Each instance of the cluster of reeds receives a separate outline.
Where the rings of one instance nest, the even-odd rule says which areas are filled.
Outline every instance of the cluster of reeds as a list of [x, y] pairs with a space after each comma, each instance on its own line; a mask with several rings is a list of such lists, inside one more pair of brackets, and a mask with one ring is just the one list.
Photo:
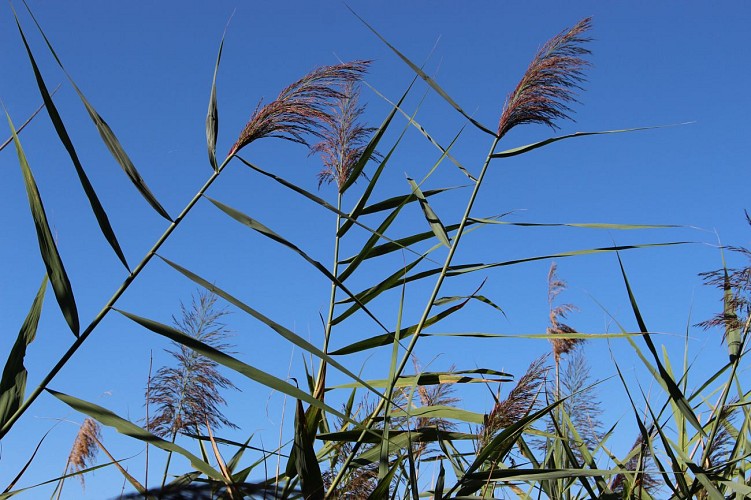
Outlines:
[[[404, 135], [389, 139], [401, 113], [409, 117], [403, 130], [414, 128], [440, 153], [436, 167], [452, 155], [404, 109], [410, 86], [377, 128], [367, 125], [358, 87], [370, 63], [357, 60], [315, 69], [284, 89], [273, 102], [258, 105], [223, 160], [217, 160], [218, 109], [216, 79], [221, 53], [217, 58], [205, 125], [211, 171], [207, 180], [176, 218], [167, 213], [148, 188], [111, 129], [70, 79], [103, 140], [140, 194], [170, 225], [136, 265], [127, 259], [79, 159], [19, 22], [18, 27], [48, 115], [69, 155], [105, 239], [126, 268], [127, 276], [87, 326], [81, 327], [71, 285], [45, 215], [42, 198], [11, 117], [7, 115], [47, 273], [10, 352], [0, 382], [0, 437], [20, 430], [22, 419], [43, 392], [87, 416], [62, 476], [84, 475], [101, 466], [113, 466], [133, 488], [130, 498], [370, 498], [603, 498], [750, 498], [751, 417], [748, 410], [748, 386], [740, 372], [746, 353], [749, 327], [748, 268], [710, 273], [707, 281], [724, 289], [724, 311], [705, 325], [725, 327], [731, 360], [705, 381], [691, 381], [687, 362], [680, 373], [658, 351], [621, 262], [620, 270], [639, 332], [621, 331], [662, 391], [659, 396], [639, 397], [613, 361], [639, 432], [634, 445], [621, 451], [611, 442], [616, 426], [603, 430], [598, 393], [593, 390], [582, 342], [599, 336], [580, 332], [563, 322], [574, 306], [556, 301], [566, 287], [553, 263], [548, 274], [549, 327], [541, 337], [552, 344], [552, 368], [547, 354], [532, 361], [525, 373], [508, 374], [499, 366], [476, 367], [456, 358], [450, 370], [428, 371], [415, 362], [419, 346], [434, 326], [474, 303], [501, 308], [477, 289], [445, 297], [447, 279], [528, 262], [599, 252], [618, 252], [636, 247], [603, 248], [479, 264], [457, 260], [457, 250], [471, 226], [504, 227], [499, 218], [473, 216], [474, 205], [490, 164], [567, 139], [600, 132], [569, 134], [502, 151], [499, 146], [513, 127], [540, 123], [557, 129], [559, 120], [569, 118], [587, 65], [590, 19], [584, 19], [544, 44], [506, 100], [495, 132], [468, 115], [423, 69], [385, 42], [423, 81], [480, 132], [489, 135], [490, 151], [478, 168], [468, 169], [452, 159], [471, 180], [466, 204], [449, 217], [439, 218], [431, 202], [448, 188], [428, 189], [435, 168], [384, 199], [377, 188]], [[198, 202], [207, 204], [311, 265], [332, 284], [319, 344], [303, 337], [241, 299], [242, 291], [224, 290], [221, 277], [204, 278], [160, 253], [163, 245]], [[115, 312], [174, 344], [170, 353], [177, 365], [160, 368], [147, 383], [147, 419], [139, 425], [98, 405], [51, 389], [58, 372], [68, 364], [106, 316]], [[305, 248], [240, 210], [205, 195], [230, 163], [250, 170], [285, 195], [298, 196], [329, 213], [335, 223], [333, 264], [327, 268]], [[254, 429], [254, 422], [232, 422], [223, 415], [224, 390], [234, 388], [230, 373], [295, 400], [291, 429], [283, 428], [277, 450], [220, 436], [236, 427]], [[317, 371], [306, 370], [301, 383], [257, 368], [227, 344], [220, 299], [317, 361]], [[204, 291], [170, 325], [120, 309], [118, 300], [156, 257]], [[238, 156], [251, 154], [254, 141], [276, 137], [308, 147], [308, 153], [320, 156], [319, 189], [336, 184], [336, 203]], [[48, 281], [74, 337], [70, 346], [30, 392], [26, 389], [25, 351], [35, 338]], [[146, 471], [156, 462], [165, 464], [158, 488], [128, 472], [126, 461], [106, 453], [111, 462], [94, 466], [95, 451], [102, 448], [100, 425], [140, 441], [147, 448]], [[348, 361], [350, 355], [389, 351], [381, 377], [367, 380]], [[469, 383], [494, 387], [483, 412], [461, 392]], [[423, 230], [405, 236], [397, 223], [416, 207]], [[34, 453], [1, 495], [0, 499], [22, 492], [19, 482], [34, 461]], [[176, 454], [185, 459], [186, 471], [170, 477], [170, 458]], [[427, 284], [427, 299], [417, 305], [405, 291]], [[376, 307], [379, 298], [396, 295], [397, 313]], [[362, 328], [348, 329], [354, 315], [379, 332], [366, 337]], [[364, 179], [352, 207], [344, 196], [358, 179]], [[384, 263], [368, 275], [359, 266], [371, 258]], [[333, 348], [333, 334], [343, 330], [345, 345]], [[590, 224], [592, 228], [631, 229], [637, 227]], [[351, 257], [341, 257], [343, 246], [355, 249]], [[464, 332], [455, 332], [450, 341], [461, 342]], [[487, 334], [487, 342], [499, 342], [497, 335]], [[46, 39], [57, 63], [63, 64]], [[402, 255], [397, 264], [387, 258]]]

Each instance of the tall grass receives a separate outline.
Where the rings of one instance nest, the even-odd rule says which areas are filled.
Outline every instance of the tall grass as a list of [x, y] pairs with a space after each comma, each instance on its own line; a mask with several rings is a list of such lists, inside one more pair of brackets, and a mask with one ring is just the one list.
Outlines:
[[[219, 126], [217, 76], [224, 41], [217, 56], [206, 121], [206, 135], [210, 175], [177, 215], [170, 215], [147, 186], [113, 131], [66, 72], [68, 79], [103, 141], [136, 190], [168, 226], [140, 259], [125, 255], [74, 146], [26, 38], [27, 26], [17, 23], [47, 114], [73, 165], [104, 238], [123, 265], [127, 275], [88, 323], [81, 323], [73, 290], [47, 219], [43, 200], [11, 115], [6, 112], [47, 274], [7, 358], [0, 385], [0, 437], [23, 431], [18, 424], [44, 392], [85, 416], [83, 437], [77, 441], [63, 476], [83, 475], [101, 466], [116, 467], [137, 498], [566, 498], [750, 498], [748, 384], [740, 373], [746, 355], [749, 326], [747, 273], [723, 270], [709, 275], [709, 282], [723, 286], [724, 312], [707, 325], [726, 327], [731, 359], [706, 380], [695, 380], [688, 361], [679, 370], [667, 355], [659, 353], [622, 263], [619, 269], [639, 332], [602, 335], [579, 332], [562, 321], [574, 306], [557, 302], [566, 286], [552, 265], [548, 276], [549, 328], [539, 337], [551, 341], [553, 355], [531, 360], [527, 372], [513, 375], [496, 366], [472, 367], [459, 357], [451, 370], [431, 371], [421, 366], [417, 347], [442, 320], [459, 318], [469, 302], [503, 309], [482, 293], [483, 283], [458, 295], [447, 295], [446, 282], [528, 262], [611, 252], [620, 263], [620, 253], [654, 245], [611, 246], [488, 263], [459, 260], [458, 248], [474, 229], [498, 230], [509, 222], [500, 217], [481, 217], [473, 211], [491, 166], [571, 138], [633, 131], [616, 130], [559, 135], [522, 146], [506, 145], [508, 134], [514, 127], [541, 124], [556, 130], [571, 115], [588, 66], [590, 18], [560, 32], [541, 47], [505, 101], [496, 128], [487, 127], [468, 114], [432, 77], [366, 24], [415, 74], [415, 79], [376, 128], [358, 99], [370, 61], [354, 61], [316, 68], [283, 89], [275, 100], [257, 105], [224, 158], [216, 157]], [[198, 204], [219, 209], [214, 212], [299, 258], [330, 282], [320, 346], [293, 331], [283, 318], [272, 318], [221, 286], [222, 276], [203, 277], [162, 253], [162, 247]], [[97, 331], [104, 317], [115, 313], [175, 344], [181, 369], [157, 371], [149, 382], [147, 401], [156, 407], [146, 422], [131, 421], [95, 403], [53, 389], [55, 378]], [[211, 187], [230, 166], [249, 170], [280, 196], [298, 197], [322, 209], [331, 220], [332, 264], [324, 266], [308, 249], [305, 241], [294, 241], [245, 212], [211, 196]], [[583, 341], [617, 337], [632, 347], [660, 392], [649, 396], [625, 380], [615, 356], [613, 361], [639, 433], [624, 455], [611, 446], [620, 424], [600, 423], [599, 399], [580, 348]], [[234, 385], [218, 369], [289, 397], [295, 412], [279, 435], [292, 437], [274, 450], [218, 436], [221, 427], [234, 424], [221, 413], [222, 390]], [[225, 342], [214, 300], [221, 300], [315, 361], [305, 365], [306, 380], [291, 380], [253, 366], [247, 357], [231, 352]], [[122, 309], [120, 298], [156, 259], [205, 291], [173, 326]], [[404, 104], [419, 79], [488, 140], [488, 151], [479, 165], [467, 166], [415, 119]], [[256, 142], [276, 138], [299, 145], [320, 156], [319, 188], [334, 185], [335, 203], [250, 160]], [[73, 335], [69, 346], [29, 390], [24, 362], [28, 345], [34, 342], [48, 281]], [[157, 488], [137, 479], [111, 454], [109, 463], [93, 466], [94, 450], [101, 447], [99, 426], [115, 430], [151, 448], [163, 451], [166, 465]], [[420, 180], [409, 178], [402, 191], [381, 199], [382, 176], [410, 130], [438, 148], [441, 156]], [[469, 179], [466, 197], [453, 211], [435, 209], [448, 187], [430, 188], [434, 173], [448, 159]], [[386, 361], [378, 377], [366, 380], [351, 360], [377, 351]], [[41, 460], [33, 453], [27, 464], [9, 464], [20, 471], [1, 496], [6, 498], [26, 489], [19, 484], [28, 468]], [[488, 387], [485, 413], [465, 397], [473, 383]], [[657, 227], [583, 223], [593, 229], [625, 230]], [[171, 456], [183, 457], [186, 469], [177, 476], [169, 475]], [[379, 331], [376, 335], [353, 333], [354, 318]], [[420, 286], [430, 290], [418, 306], [407, 293]], [[46, 47], [64, 72], [64, 64], [45, 35]], [[333, 349], [332, 338], [340, 331], [346, 344]], [[460, 343], [469, 331], [452, 333], [450, 341]], [[388, 299], [395, 309], [384, 310], [381, 299]], [[406, 115], [401, 134], [392, 132]], [[343, 245], [356, 251], [342, 258]], [[400, 254], [404, 262], [394, 266], [393, 256]], [[253, 428], [253, 422], [237, 422], [244, 429]], [[282, 461], [273, 473], [272, 456]], [[409, 221], [411, 207], [419, 220]], [[405, 235], [406, 227], [422, 228]]]

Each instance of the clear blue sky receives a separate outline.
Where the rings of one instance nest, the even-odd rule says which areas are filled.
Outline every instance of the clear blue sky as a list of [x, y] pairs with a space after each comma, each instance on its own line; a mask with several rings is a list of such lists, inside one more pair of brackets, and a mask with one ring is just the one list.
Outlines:
[[[513, 89], [540, 44], [585, 16], [594, 16], [592, 67], [576, 108], [576, 123], [561, 122], [562, 133], [693, 122], [681, 127], [563, 142], [524, 157], [495, 162], [472, 215], [487, 216], [517, 210], [507, 220], [537, 222], [598, 222], [682, 225], [680, 229], [624, 232], [534, 228], [486, 228], [466, 239], [454, 262], [492, 262], [618, 244], [691, 241], [698, 244], [628, 252], [623, 257], [647, 323], [679, 360], [686, 327], [708, 317], [720, 306], [718, 293], [701, 286], [697, 273], [721, 266], [714, 230], [725, 244], [748, 245], [751, 232], [743, 216], [749, 175], [747, 156], [750, 66], [746, 51], [751, 5], [740, 2], [711, 5], [699, 2], [537, 2], [351, 2], [351, 6], [405, 54], [421, 64], [436, 47], [425, 67], [449, 94], [480, 121], [494, 129], [506, 94]], [[271, 101], [280, 89], [318, 65], [353, 59], [374, 59], [367, 82], [393, 100], [399, 97], [412, 77], [409, 70], [339, 2], [31, 2], [31, 6], [74, 80], [113, 129], [156, 196], [171, 214], [177, 214], [209, 175], [203, 125], [216, 52], [227, 19], [236, 10], [227, 35], [218, 83], [220, 156], [229, 149], [261, 97]], [[305, 337], [319, 343], [329, 288], [324, 279], [296, 256], [241, 228], [204, 201], [200, 202], [160, 253], [209, 279]], [[66, 154], [43, 113], [21, 135], [75, 293], [83, 326], [89, 323], [126, 274], [100, 235]], [[85, 168], [101, 198], [130, 263], [137, 263], [166, 227], [133, 188], [107, 152], [69, 84], [54, 63], [22, 5], [16, 7], [49, 87], [63, 84], [55, 99]], [[143, 395], [151, 351], [159, 367], [167, 342], [112, 313], [50, 387], [95, 402], [134, 420], [143, 418]], [[0, 307], [6, 332], [0, 339], [0, 353], [8, 353], [44, 272], [16, 156], [11, 146], [0, 152], [0, 229]], [[251, 215], [296, 242], [324, 263], [330, 262], [332, 215], [283, 191], [238, 164], [231, 166], [208, 194]], [[547, 324], [546, 277], [549, 261], [490, 271], [484, 293], [505, 309], [508, 319], [481, 305], [468, 306], [464, 317], [433, 330], [542, 333]], [[635, 327], [613, 254], [560, 260], [559, 273], [571, 286], [563, 299], [581, 308], [569, 321], [579, 330], [594, 333], [617, 330], [599, 304], [631, 331]], [[417, 350], [423, 364], [435, 369], [487, 367], [521, 373], [529, 362], [549, 348], [546, 341], [427, 341]], [[18, 127], [41, 101], [9, 7], [0, 8], [0, 95]], [[166, 323], [190, 297], [193, 285], [155, 259], [117, 306]], [[267, 330], [236, 312], [230, 318], [240, 359], [280, 377], [304, 377], [300, 356]], [[2, 442], [0, 486], [4, 487], [56, 419], [82, 420], [50, 396], [43, 396]], [[267, 448], [275, 445], [283, 398], [238, 379], [242, 394], [231, 394], [229, 415], [243, 430], [225, 435], [241, 440], [254, 432]], [[267, 139], [244, 151], [246, 157], [313, 191], [319, 163], [300, 146]], [[37, 339], [27, 354], [30, 389], [73, 340], [49, 289]], [[404, 173], [420, 179], [439, 156], [414, 129], [397, 155], [376, 198], [407, 193]], [[64, 423], [51, 434], [24, 485], [61, 473], [77, 427]], [[448, 144], [464, 122], [442, 99], [430, 92], [416, 119], [443, 144]], [[476, 173], [489, 145], [487, 136], [468, 129], [455, 148], [456, 157]], [[726, 357], [718, 336], [691, 327], [691, 355], [701, 352], [702, 371]], [[118, 472], [99, 471], [88, 480], [87, 498], [118, 494]], [[435, 200], [436, 213], [448, 224], [459, 218], [468, 189]], [[549, 137], [554, 132], [539, 125], [515, 129], [503, 141], [509, 148]], [[614, 375], [606, 341], [586, 346], [599, 378]], [[611, 344], [633, 379], [650, 386], [624, 341]], [[465, 184], [466, 179], [447, 162], [425, 187]], [[118, 457], [134, 455], [143, 447], [105, 431], [105, 442]], [[365, 87], [369, 121], [376, 126], [388, 110], [388, 104]], [[365, 267], [353, 282], [357, 290], [395, 268], [401, 256], [383, 268]], [[337, 346], [379, 332], [363, 319], [334, 341]], [[364, 363], [368, 376], [385, 376], [384, 355], [349, 360], [354, 371]], [[449, 282], [445, 293], [455, 296], [472, 292], [485, 275]], [[484, 391], [467, 392], [472, 408], [481, 412], [492, 404]], [[396, 234], [425, 229], [419, 211]], [[618, 397], [605, 421], [630, 416]], [[408, 290], [416, 319], [425, 290]], [[396, 319], [388, 299], [380, 310], [391, 325]], [[78, 498], [81, 488], [71, 480], [63, 497]], [[420, 86], [405, 107], [412, 111], [426, 89]], [[142, 454], [127, 463], [142, 475]], [[620, 394], [618, 382], [608, 382], [604, 394]], [[320, 195], [335, 200], [331, 185]], [[634, 439], [625, 423], [623, 442]], [[0, 139], [10, 134], [3, 124]]]

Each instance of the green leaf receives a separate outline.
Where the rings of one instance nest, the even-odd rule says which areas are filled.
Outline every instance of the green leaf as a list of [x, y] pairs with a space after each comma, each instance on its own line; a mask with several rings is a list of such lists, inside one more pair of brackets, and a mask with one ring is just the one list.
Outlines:
[[[635, 128], [614, 130], [591, 132], [579, 132], [551, 138], [523, 146], [518, 147], [497, 153], [492, 154], [490, 158], [505, 158], [520, 155], [545, 146], [552, 143], [571, 138], [582, 137], [596, 135], [613, 134], [639, 131], [670, 127], [675, 125], [667, 125], [665, 126], [639, 127]], [[683, 125], [688, 123], [677, 124]]]
[[19, 332], [17, 339], [11, 349], [0, 379], [0, 427], [5, 425], [9, 417], [17, 411], [24, 397], [26, 387], [27, 371], [24, 365], [24, 360], [27, 347], [35, 338], [43, 303], [48, 280], [47, 276], [45, 276]]
[[64, 146], [74, 166], [82, 186], [99, 225], [100, 229], [117, 256], [126, 268], [130, 271], [129, 266], [110, 223], [107, 215], [99, 199], [84, 170], [60, 115], [53, 101], [32, 53], [17, 17], [15, 19], [35, 75], [36, 81], [46, 109], [60, 140]]
[[112, 427], [120, 433], [165, 450], [177, 453], [188, 459], [193, 467], [215, 480], [223, 481], [222, 475], [207, 463], [178, 445], [162, 439], [133, 423], [122, 418], [110, 411], [97, 405], [51, 389], [45, 390], [75, 410], [85, 414], [106, 426]]
[[293, 445], [295, 449], [295, 469], [301, 480], [303, 498], [312, 500], [321, 498], [322, 500], [325, 490], [322, 475], [313, 445], [313, 440], [308, 429], [304, 410], [301, 401], [297, 399], [297, 404], [295, 420], [294, 442]]
[[422, 406], [405, 410], [394, 410], [391, 414], [392, 417], [422, 417], [430, 419], [447, 419], [458, 420], [464, 422], [483, 425], [485, 421], [485, 414], [474, 412], [455, 407], [442, 405], [432, 405], [430, 406]]
[[5, 110], [5, 112], [12, 134], [23, 175], [30, 207], [36, 230], [40, 251], [58, 303], [67, 322], [75, 336], [78, 337], [79, 329], [79, 320], [72, 288], [56, 246], [55, 241], [50, 230], [43, 204], [36, 183], [10, 116]]
[[[400, 375], [394, 383], [394, 387], [405, 387], [450, 384], [477, 383], [504, 382], [508, 382], [513, 380], [513, 376], [507, 373], [490, 369], [483, 368], [446, 372], [423, 372], [418, 375]], [[393, 381], [389, 379], [369, 380], [368, 383], [372, 386], [378, 388], [388, 387]], [[359, 385], [352, 383], [333, 386], [331, 389], [335, 389], [359, 387]], [[483, 375], [480, 377], [466, 376], [468, 375]], [[501, 377], [494, 379], [490, 379], [487, 377]]]
[[706, 437], [706, 434], [696, 416], [691, 406], [674, 380], [666, 370], [660, 359], [650, 334], [641, 315], [634, 295], [627, 277], [625, 271], [620, 255], [616, 253], [623, 278], [635, 318], [642, 334], [644, 340], [655, 361], [660, 376], [658, 380], [668, 392], [671, 398], [688, 421], [701, 435]]
[[[337, 232], [337, 237], [341, 238], [350, 229], [352, 225], [362, 213], [365, 206], [382, 173], [388, 164], [391, 157], [404, 136], [410, 125], [406, 125], [397, 139], [387, 154], [383, 157], [357, 202], [344, 222]], [[380, 140], [379, 132], [387, 127], [393, 118], [397, 107], [394, 107], [375, 135], [373, 139], [377, 137]], [[416, 80], [416, 76], [398, 102], [397, 106], [401, 104], [410, 91]], [[350, 175], [347, 180], [354, 182], [354, 178]]]
[[413, 194], [417, 197], [426, 219], [430, 225], [431, 229], [440, 242], [448, 248], [451, 244], [445, 227], [428, 203], [426, 198], [414, 180], [408, 177], [407, 180], [412, 188]]
[[310, 353], [324, 360], [329, 364], [363, 385], [360, 386], [370, 389], [372, 392], [377, 393], [374, 388], [369, 387], [366, 383], [336, 360], [312, 344], [285, 327], [269, 318], [264, 315], [233, 296], [227, 292], [181, 266], [163, 257], [158, 256], [166, 263], [189, 279], [232, 304], [261, 322], [265, 324], [282, 337], [305, 351]]
[[319, 262], [309, 256], [308, 254], [298, 247], [258, 221], [235, 209], [209, 197], [205, 197], [210, 201], [218, 208], [237, 221], [292, 250], [299, 255], [319, 271], [346, 294], [356, 302], [360, 308], [384, 330], [389, 331], [365, 306], [344, 284]]
[[[358, 161], [354, 166], [350, 174], [340, 189], [340, 193], [344, 193], [359, 177], [368, 162], [372, 157], [376, 150], [376, 148], [389, 126], [397, 111], [397, 107], [393, 107], [367, 145]], [[416, 80], [413, 80], [398, 103], [403, 102]], [[369, 193], [375, 181], [371, 181], [365, 192]], [[347, 230], [343, 227], [340, 236]], [[353, 210], [353, 218], [356, 218], [356, 214]]]
[[225, 28], [220, 44], [214, 70], [206, 120], [206, 136], [209, 161], [213, 169], [216, 171], [218, 170], [218, 164], [216, 158], [216, 147], [218, 132], [218, 113], [216, 88], [217, 76], [222, 53], [224, 40], [226, 35], [227, 28]]
[[267, 387], [308, 403], [334, 415], [349, 421], [346, 416], [291, 384], [245, 363], [221, 351], [167, 325], [120, 310], [112, 308], [116, 311], [151, 331], [189, 348], [204, 356], [245, 376]]
[[172, 222], [171, 218], [152, 193], [126, 153], [114, 133], [106, 122], [91, 105], [65, 68], [42, 29], [40, 25], [26, 3], [25, 5], [56, 61], [71, 83], [86, 109], [107, 148], [137, 189], [150, 205], [163, 217]]
[[[392, 344], [396, 335], [395, 331], [379, 335], [358, 341], [331, 352], [331, 355], [346, 355], [378, 347]], [[467, 300], [461, 303], [446, 309], [426, 320], [423, 329], [433, 325], [457, 311], [466, 305]], [[417, 324], [412, 326], [399, 330], [399, 340], [413, 334], [417, 331]]]
[[401, 59], [418, 75], [458, 112], [479, 129], [495, 137], [497, 134], [489, 129], [473, 118], [462, 109], [438, 84], [419, 67], [405, 56], [393, 46], [370, 25], [363, 19], [352, 9], [348, 7], [351, 12], [369, 29], [381, 40]]
[[400, 456], [390, 468], [385, 476], [379, 480], [376, 486], [367, 498], [367, 500], [378, 500], [385, 499], [390, 497], [390, 488], [395, 474], [401, 465], [401, 464], [405, 456]]
[[445, 471], [442, 460], [440, 463], [439, 474], [437, 479], [435, 488], [434, 493], [434, 500], [443, 500], [443, 494], [445, 479]]

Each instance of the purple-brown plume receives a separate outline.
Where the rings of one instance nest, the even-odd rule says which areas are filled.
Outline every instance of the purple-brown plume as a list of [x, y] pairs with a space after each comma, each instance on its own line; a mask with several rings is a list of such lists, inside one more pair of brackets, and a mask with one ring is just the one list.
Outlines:
[[331, 103], [342, 96], [343, 89], [347, 84], [357, 82], [368, 68], [370, 61], [355, 61], [317, 68], [283, 90], [275, 100], [263, 106], [259, 104], [230, 151], [230, 156], [236, 153], [245, 146], [258, 139], [266, 137], [275, 137], [307, 145], [306, 135], [322, 137], [322, 126], [333, 119], [331, 112]]
[[515, 126], [527, 123], [541, 123], [556, 129], [555, 119], [569, 119], [571, 110], [565, 103], [575, 101], [575, 90], [582, 88], [578, 85], [584, 80], [582, 70], [590, 64], [581, 57], [591, 53], [581, 45], [591, 40], [584, 35], [591, 27], [591, 18], [585, 18], [570, 29], [562, 32], [547, 42], [537, 53], [516, 88], [507, 97], [499, 123], [497, 136], [502, 137]]

